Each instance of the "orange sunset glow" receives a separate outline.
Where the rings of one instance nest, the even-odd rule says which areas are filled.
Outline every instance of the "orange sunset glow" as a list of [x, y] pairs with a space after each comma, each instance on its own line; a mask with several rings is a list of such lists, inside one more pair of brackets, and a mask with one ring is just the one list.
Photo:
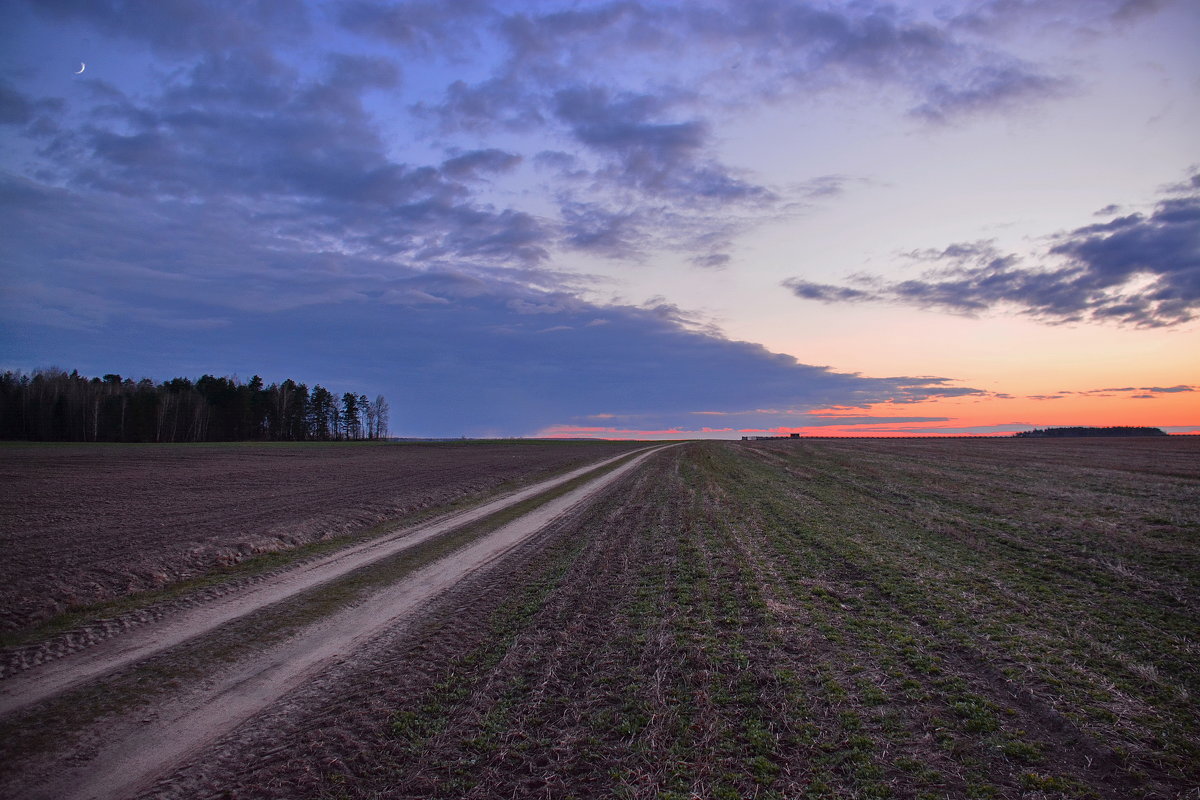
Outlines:
[[20, 378], [50, 368], [158, 382], [209, 375], [270, 385], [289, 379], [389, 401], [391, 433], [404, 437], [737, 437], [769, 432], [843, 436], [1004, 435], [1045, 426], [1147, 426], [1178, 434], [1200, 430], [1200, 48], [1200, 16], [1194, 2], [977, 0], [823, 3], [808, 0], [452, 3], [370, 0], [296, 1], [279, 17], [262, 4], [153, 4], [155, 15], [121, 24], [126, 3], [10, 3], [0, 82], [0, 254], [0, 370]]

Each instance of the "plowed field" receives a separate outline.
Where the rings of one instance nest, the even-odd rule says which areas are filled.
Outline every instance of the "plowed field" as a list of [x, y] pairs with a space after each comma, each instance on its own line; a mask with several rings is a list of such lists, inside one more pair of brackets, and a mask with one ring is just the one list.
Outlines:
[[[981, 440], [696, 442], [657, 451], [544, 523], [529, 524], [513, 548], [357, 644], [353, 650], [257, 708], [256, 714], [159, 772], [140, 798], [814, 798], [1195, 799], [1200, 777], [1200, 438], [1093, 441]], [[0, 763], [7, 750], [14, 786], [43, 769], [46, 775], [139, 727], [164, 724], [164, 697], [188, 698], [229, 678], [229, 657], [271, 664], [270, 637], [318, 607], [346, 617], [418, 575], [401, 560], [350, 580], [364, 599], [345, 604], [337, 584], [149, 660], [0, 719]], [[488, 536], [468, 528], [428, 560], [467, 558], [452, 542]]]
[[478, 443], [412, 444], [55, 445], [10, 443], [0, 446], [0, 553], [0, 630], [17, 630], [69, 608], [158, 588], [264, 552], [275, 551], [360, 531], [386, 521], [404, 521], [429, 510], [478, 499], [500, 490], [630, 449], [630, 444], [535, 442]]
[[1200, 731], [1197, 724], [1200, 550], [1200, 440], [1161, 443], [959, 442], [698, 443], [658, 454], [620, 489], [526, 547], [501, 570], [475, 577], [443, 599], [419, 628], [396, 636], [241, 730], [189, 767], [163, 780], [147, 797], [273, 797], [1064, 798], [1185, 798], [1200, 785]]

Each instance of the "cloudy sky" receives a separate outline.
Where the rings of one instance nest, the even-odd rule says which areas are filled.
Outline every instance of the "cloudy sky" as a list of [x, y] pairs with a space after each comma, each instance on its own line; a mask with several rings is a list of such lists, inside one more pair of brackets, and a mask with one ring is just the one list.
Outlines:
[[1200, 432], [1200, 6], [1192, 0], [683, 1], [287, 0], [13, 0], [0, 15], [0, 369], [67, 368], [91, 375], [284, 377], [389, 398], [395, 435], [737, 436], [764, 431], [836, 434], [1001, 433], [1047, 425], [1151, 425]]

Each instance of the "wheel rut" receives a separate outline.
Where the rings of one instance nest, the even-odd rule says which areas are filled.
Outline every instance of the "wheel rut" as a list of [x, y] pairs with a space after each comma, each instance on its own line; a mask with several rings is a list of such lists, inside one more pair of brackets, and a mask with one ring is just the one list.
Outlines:
[[62, 750], [33, 755], [0, 783], [0, 795], [76, 800], [129, 797], [153, 783], [156, 777], [315, 676], [330, 665], [349, 658], [371, 638], [413, 620], [427, 603], [471, 573], [487, 569], [524, 541], [557, 518], [591, 501], [600, 491], [639, 466], [660, 446], [595, 463], [482, 506], [362, 544], [299, 568], [223, 601], [146, 628], [17, 676], [0, 686], [0, 717], [16, 717], [36, 725], [38, 710], [76, 687], [86, 686], [103, 693], [106, 680], [201, 636], [220, 639], [222, 626], [258, 614], [269, 614], [285, 600], [328, 586], [448, 533], [556, 491], [594, 471], [609, 469], [432, 561], [303, 627], [299, 632], [227, 665], [215, 665], [212, 673], [188, 682], [153, 705], [99, 718], [85, 731], [75, 731]]

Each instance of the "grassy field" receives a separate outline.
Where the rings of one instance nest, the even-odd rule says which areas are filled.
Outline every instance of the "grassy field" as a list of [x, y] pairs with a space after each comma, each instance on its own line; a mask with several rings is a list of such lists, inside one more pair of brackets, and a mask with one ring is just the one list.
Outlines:
[[1186, 798], [1200, 788], [1200, 670], [1196, 669], [1200, 621], [1200, 440], [1090, 442], [986, 441], [695, 443], [661, 453], [616, 491], [527, 546], [501, 571], [469, 581], [445, 598], [421, 626], [339, 674], [305, 705], [242, 731], [236, 746], [159, 784], [157, 796], [231, 792], [276, 797], [1052, 798]]

